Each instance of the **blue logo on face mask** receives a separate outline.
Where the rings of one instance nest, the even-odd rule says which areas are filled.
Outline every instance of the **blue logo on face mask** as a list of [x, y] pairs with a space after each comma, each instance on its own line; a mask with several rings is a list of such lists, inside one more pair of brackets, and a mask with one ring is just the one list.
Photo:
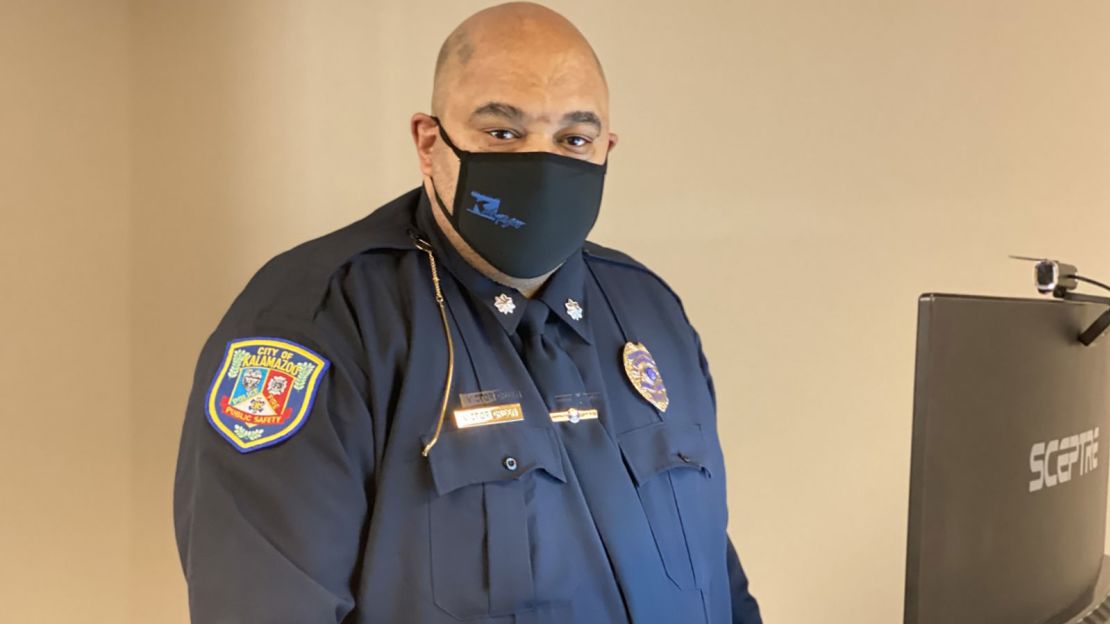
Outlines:
[[476, 199], [476, 203], [468, 212], [490, 221], [504, 228], [510, 227], [518, 229], [525, 225], [525, 222], [500, 213], [499, 208], [501, 201], [500, 199], [488, 196], [475, 192], [470, 193]]

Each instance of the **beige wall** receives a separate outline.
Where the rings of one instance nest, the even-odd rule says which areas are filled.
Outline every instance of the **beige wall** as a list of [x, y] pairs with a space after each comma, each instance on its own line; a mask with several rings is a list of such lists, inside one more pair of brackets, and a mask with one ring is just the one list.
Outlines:
[[130, 238], [127, 13], [124, 1], [89, 3], [31, 0], [24, 2], [0, 0], [0, 284], [3, 345], [0, 349], [0, 607], [0, 622], [122, 622], [127, 616], [129, 590], [127, 556], [132, 504], [130, 448], [133, 442], [130, 399], [128, 242]]
[[[1100, 1], [910, 2], [588, 2], [552, 2], [580, 25], [606, 64], [620, 146], [613, 156], [597, 241], [624, 249], [657, 269], [681, 294], [704, 339], [718, 385], [722, 436], [729, 463], [732, 529], [769, 622], [888, 623], [901, 620], [916, 295], [929, 290], [1029, 295], [1029, 268], [1004, 259], [1007, 253], [1059, 255], [1098, 275], [1110, 276], [1110, 71], [1110, 5]], [[407, 118], [426, 107], [437, 44], [456, 22], [485, 2], [140, 0], [125, 2], [0, 1], [0, 193], [6, 340], [0, 371], [9, 395], [3, 409], [0, 605], [28, 622], [138, 622], [184, 622], [184, 592], [172, 539], [170, 497], [181, 411], [200, 344], [249, 275], [270, 255], [345, 223], [418, 183]]]

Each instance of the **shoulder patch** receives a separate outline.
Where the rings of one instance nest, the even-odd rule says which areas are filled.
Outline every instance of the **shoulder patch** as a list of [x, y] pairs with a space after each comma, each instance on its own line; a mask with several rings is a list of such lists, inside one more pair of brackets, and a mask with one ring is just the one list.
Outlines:
[[206, 397], [207, 419], [217, 432], [243, 454], [274, 445], [292, 436], [306, 422], [323, 374], [330, 362], [307, 347], [280, 338], [264, 337], [248, 337], [230, 341]]

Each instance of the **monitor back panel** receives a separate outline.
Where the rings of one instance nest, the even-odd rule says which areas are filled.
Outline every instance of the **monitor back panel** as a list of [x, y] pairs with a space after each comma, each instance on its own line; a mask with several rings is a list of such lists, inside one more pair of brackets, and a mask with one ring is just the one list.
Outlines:
[[1041, 624], [1064, 620], [1088, 600], [1099, 572], [1105, 538], [1110, 402], [1110, 335], [1090, 347], [1081, 346], [1076, 336], [1103, 311], [1099, 306], [1056, 301], [927, 295], [920, 299], [916, 369], [905, 621], [909, 624]]

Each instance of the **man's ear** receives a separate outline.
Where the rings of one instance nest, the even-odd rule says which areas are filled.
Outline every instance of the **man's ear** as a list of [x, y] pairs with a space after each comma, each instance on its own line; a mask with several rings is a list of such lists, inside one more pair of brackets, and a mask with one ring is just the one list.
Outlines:
[[611, 153], [616, 146], [618, 142], [619, 138], [617, 134], [609, 131], [608, 136], [608, 153]]
[[432, 149], [438, 138], [437, 131], [438, 125], [432, 117], [424, 113], [415, 113], [410, 120], [410, 128], [417, 154], [421, 173], [425, 176], [431, 176], [432, 170]]

